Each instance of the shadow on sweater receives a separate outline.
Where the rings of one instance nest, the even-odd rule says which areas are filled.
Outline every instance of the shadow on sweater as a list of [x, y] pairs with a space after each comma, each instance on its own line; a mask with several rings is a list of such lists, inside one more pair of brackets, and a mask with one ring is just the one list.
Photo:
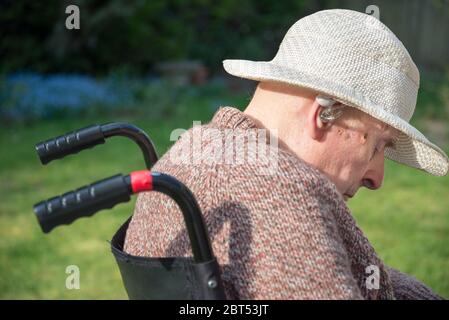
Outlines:
[[[251, 270], [255, 270], [251, 267], [254, 261], [250, 259], [252, 236], [252, 223], [249, 209], [237, 202], [225, 201], [215, 208], [205, 213], [204, 215], [210, 239], [213, 244], [214, 253], [218, 256], [217, 250], [224, 250], [228, 255], [228, 259], [229, 263], [220, 265], [223, 283], [228, 299], [238, 299], [251, 296], [248, 290], [252, 275]], [[190, 250], [190, 241], [185, 231], [177, 234], [175, 238], [170, 244], [165, 253], [166, 256], [186, 255]], [[229, 235], [227, 240], [228, 246], [220, 248], [223, 242], [216, 243], [216, 236], [227, 226], [229, 226]]]

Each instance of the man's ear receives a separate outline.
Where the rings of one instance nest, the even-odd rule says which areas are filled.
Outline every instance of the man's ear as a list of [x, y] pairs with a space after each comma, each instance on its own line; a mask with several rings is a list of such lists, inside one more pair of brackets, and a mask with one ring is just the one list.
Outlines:
[[310, 108], [309, 112], [308, 113], [306, 126], [306, 130], [310, 137], [315, 140], [321, 140], [327, 128], [327, 124], [322, 121], [320, 117], [320, 113], [322, 112], [323, 107], [315, 100]]

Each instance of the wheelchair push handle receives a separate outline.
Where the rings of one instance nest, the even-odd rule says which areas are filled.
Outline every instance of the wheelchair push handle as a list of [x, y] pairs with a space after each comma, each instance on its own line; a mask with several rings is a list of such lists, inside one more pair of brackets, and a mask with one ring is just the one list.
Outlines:
[[91, 148], [99, 144], [105, 143], [104, 136], [100, 125], [92, 125], [51, 139], [38, 143], [35, 147], [42, 164], [46, 164], [56, 159], [60, 159], [70, 154], [75, 154], [85, 149]]
[[165, 194], [172, 198], [179, 206], [183, 215], [190, 240], [195, 261], [200, 263], [212, 261], [214, 257], [206, 227], [198, 204], [193, 194], [185, 185], [170, 175], [145, 170], [133, 172], [129, 175], [117, 175], [50, 199], [40, 202], [33, 207], [43, 232], [47, 233], [57, 226], [71, 223], [79, 218], [90, 216], [101, 210], [111, 208], [120, 203], [128, 202], [132, 194], [147, 191], [157, 191]]
[[54, 160], [63, 158], [68, 155], [77, 153], [83, 150], [95, 147], [95, 145], [104, 144], [107, 138], [115, 136], [123, 136], [129, 138], [137, 143], [143, 154], [147, 168], [150, 169], [158, 158], [153, 143], [145, 132], [136, 126], [126, 123], [116, 122], [112, 122], [101, 125], [93, 125], [74, 131], [65, 134], [51, 139], [46, 140], [36, 144], [35, 148], [42, 164], [46, 164]]
[[129, 181], [129, 176], [124, 176], [119, 174], [97, 182], [49, 199], [38, 203], [33, 208], [42, 229], [46, 234], [59, 225], [69, 224], [79, 218], [90, 216], [103, 209], [109, 209], [120, 203], [129, 201], [132, 193]]

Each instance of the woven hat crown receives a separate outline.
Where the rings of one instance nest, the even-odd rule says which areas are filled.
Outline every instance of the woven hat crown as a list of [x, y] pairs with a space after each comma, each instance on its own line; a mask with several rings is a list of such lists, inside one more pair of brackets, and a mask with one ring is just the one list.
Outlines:
[[307, 74], [326, 78], [355, 92], [366, 100], [383, 108], [388, 112], [396, 115], [408, 122], [414, 112], [419, 84], [419, 71], [403, 44], [384, 24], [372, 16], [354, 11], [344, 10], [325, 10], [305, 17], [296, 22], [287, 32], [272, 62], [287, 67], [293, 67]]

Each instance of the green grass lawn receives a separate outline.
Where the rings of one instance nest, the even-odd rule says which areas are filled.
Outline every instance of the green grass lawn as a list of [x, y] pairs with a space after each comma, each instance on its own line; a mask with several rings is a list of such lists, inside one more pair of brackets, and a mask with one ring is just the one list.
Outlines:
[[[0, 299], [127, 299], [119, 272], [109, 248], [108, 242], [114, 232], [132, 213], [134, 202], [120, 205], [109, 211], [103, 211], [91, 218], [78, 220], [70, 226], [59, 227], [47, 235], [42, 233], [32, 211], [32, 205], [39, 201], [111, 175], [145, 168], [138, 146], [123, 138], [116, 138], [103, 145], [45, 166], [41, 165], [34, 151], [34, 143], [94, 123], [102, 123], [108, 121], [130, 121], [147, 131], [154, 141], [160, 156], [170, 146], [169, 135], [174, 128], [189, 128], [194, 120], [208, 121], [218, 105], [236, 105], [244, 108], [247, 97], [214, 96], [213, 98], [197, 98], [188, 100], [161, 114], [139, 112], [113, 116], [104, 115], [92, 116], [76, 119], [62, 119], [0, 129], [0, 235]], [[361, 191], [359, 196], [350, 202], [350, 206], [359, 224], [386, 263], [418, 278], [433, 288], [439, 294], [449, 298], [449, 177], [437, 178], [389, 161], [386, 165], [386, 178], [383, 189], [378, 191]], [[65, 271], [68, 265], [77, 265], [80, 269], [81, 288], [77, 290], [66, 290], [65, 283], [67, 275]]]

